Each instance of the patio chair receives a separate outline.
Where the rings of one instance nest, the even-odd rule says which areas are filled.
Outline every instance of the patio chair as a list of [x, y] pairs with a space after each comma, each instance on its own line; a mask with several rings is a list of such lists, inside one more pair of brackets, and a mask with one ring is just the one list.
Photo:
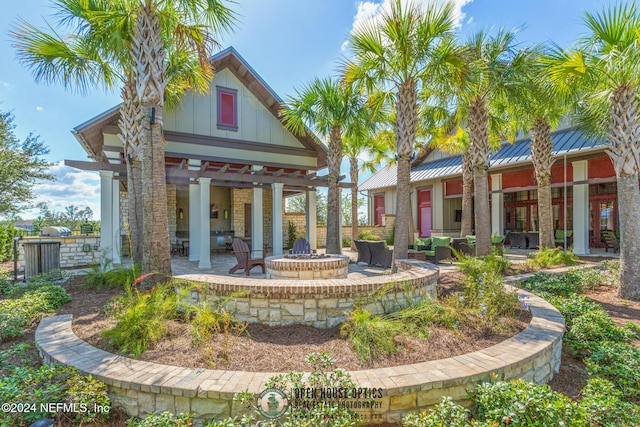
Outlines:
[[311, 253], [310, 244], [305, 238], [301, 237], [295, 241], [293, 245], [292, 252], [294, 254], [309, 254]]
[[613, 231], [609, 230], [606, 230], [602, 232], [602, 236], [605, 242], [605, 249], [606, 253], [610, 247], [612, 249], [614, 253], [619, 252], [620, 248], [620, 242]]
[[357, 264], [361, 262], [365, 263], [369, 265], [371, 261], [371, 252], [367, 241], [361, 240], [354, 240], [358, 254], [358, 257], [356, 263]]
[[390, 268], [392, 264], [393, 254], [393, 250], [390, 250], [385, 247], [385, 243], [382, 241], [372, 242], [366, 242], [369, 248], [371, 255], [370, 266], [378, 266], [384, 268]]
[[526, 237], [524, 233], [520, 232], [510, 232], [509, 234], [510, 246], [512, 248], [516, 247], [525, 249], [527, 246]]
[[528, 244], [528, 248], [532, 249], [536, 248], [535, 249], [539, 248], [539, 232], [528, 232], [527, 234]]
[[251, 252], [248, 245], [242, 240], [238, 238], [235, 238], [232, 245], [233, 251], [237, 261], [237, 264], [229, 270], [229, 274], [233, 274], [238, 270], [244, 269], [247, 277], [249, 275], [252, 268], [256, 266], [261, 266], [262, 270], [262, 273], [265, 273], [265, 266], [264, 251], [258, 251], [263, 253], [262, 258], [251, 258]]

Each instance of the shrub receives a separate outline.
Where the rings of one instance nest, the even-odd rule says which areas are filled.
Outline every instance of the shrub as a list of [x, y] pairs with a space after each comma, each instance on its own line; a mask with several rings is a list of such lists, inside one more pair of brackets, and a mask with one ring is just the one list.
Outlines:
[[588, 312], [573, 319], [571, 327], [565, 335], [565, 340], [573, 350], [579, 353], [587, 353], [595, 348], [602, 342], [608, 341], [615, 342], [628, 342], [637, 336], [638, 327], [630, 323], [623, 327], [618, 327], [605, 311], [589, 311]]
[[580, 413], [569, 398], [553, 391], [546, 385], [538, 385], [520, 380], [508, 382], [485, 383], [478, 386], [474, 394], [479, 419], [504, 425], [525, 426], [550, 426], [571, 425], [572, 420], [579, 419]]
[[369, 311], [360, 307], [356, 307], [351, 313], [346, 322], [341, 326], [340, 333], [349, 343], [361, 362], [367, 362], [382, 354], [392, 354], [398, 351], [395, 337], [403, 333], [403, 325], [399, 322], [386, 317], [375, 316]]
[[[35, 288], [25, 291], [21, 290], [22, 295], [18, 298], [0, 300], [0, 342], [12, 338], [18, 337], [22, 335], [24, 327], [32, 326], [48, 313], [56, 309], [71, 300], [71, 298], [64, 288], [54, 284], [43, 285], [39, 285]], [[13, 293], [11, 288], [9, 293]]]
[[192, 425], [192, 414], [184, 414], [174, 415], [167, 411], [160, 413], [152, 413], [143, 419], [129, 419], [127, 423], [127, 427], [169, 427], [188, 426]]
[[556, 307], [564, 317], [566, 326], [569, 330], [573, 325], [574, 319], [575, 319], [589, 312], [603, 312], [603, 308], [598, 304], [592, 301], [585, 296], [575, 294], [565, 297], [542, 293], [540, 296]]
[[122, 351], [128, 352], [137, 357], [149, 347], [153, 346], [166, 333], [165, 320], [177, 317], [178, 313], [178, 298], [171, 283], [156, 286], [144, 292], [128, 287], [127, 294], [119, 298], [120, 308], [114, 314], [117, 320], [115, 327], [103, 332], [103, 336], [109, 339], [111, 344]]
[[640, 418], [640, 406], [625, 401], [623, 392], [616, 388], [612, 382], [602, 378], [595, 377], [588, 380], [587, 385], [583, 388], [579, 408], [583, 410], [583, 415], [590, 426], [634, 426]]
[[[74, 368], [57, 365], [52, 367], [46, 366], [35, 367], [27, 366], [21, 361], [16, 364], [15, 360], [23, 357], [27, 351], [34, 351], [30, 345], [20, 344], [0, 352], [0, 372], [2, 379], [0, 383], [0, 402], [32, 404], [31, 411], [13, 412], [4, 412], [0, 414], [0, 425], [20, 426], [29, 425], [41, 418], [48, 417], [55, 417], [62, 421], [62, 425], [68, 425], [71, 421], [82, 424], [104, 421], [108, 418], [108, 413], [95, 413], [93, 403], [109, 408], [110, 404], [105, 385], [93, 379], [81, 376]], [[55, 403], [56, 402], [79, 405], [86, 405], [87, 411], [46, 413], [41, 410], [40, 404]]]
[[478, 280], [483, 275], [494, 275], [502, 277], [510, 266], [509, 261], [506, 257], [503, 257], [496, 254], [491, 254], [480, 257], [460, 257], [460, 263], [457, 268], [468, 277], [474, 280]]
[[419, 414], [413, 414], [409, 415], [403, 419], [403, 426], [408, 427], [466, 427], [470, 425], [468, 420], [471, 414], [463, 407], [457, 404], [449, 397], [444, 397], [442, 402], [436, 405], [432, 411], [428, 412], [426, 411]]
[[545, 292], [554, 295], [560, 295], [565, 297], [569, 297], [573, 294], [579, 294], [583, 292], [583, 287], [581, 282], [579, 276], [575, 275], [563, 274], [556, 275], [547, 273], [536, 273], [531, 277], [522, 282], [522, 287], [536, 293]]
[[634, 401], [640, 399], [640, 350], [630, 343], [616, 342], [603, 342], [596, 345], [592, 352], [585, 360], [587, 370], [590, 375], [602, 377], [610, 381], [620, 390], [624, 399], [630, 401]]
[[293, 246], [295, 242], [298, 238], [298, 234], [297, 225], [292, 221], [288, 221], [288, 240], [287, 244], [288, 244], [287, 248], [293, 248]]
[[376, 235], [371, 233], [370, 231], [365, 229], [360, 231], [358, 236], [359, 240], [363, 240], [378, 241], [382, 239], [380, 237]]
[[92, 265], [90, 269], [84, 277], [83, 282], [87, 288], [100, 290], [104, 287], [111, 289], [120, 288], [124, 289], [126, 286], [130, 286], [140, 275], [140, 267], [136, 265], [128, 268], [119, 267], [119, 266], [114, 267], [109, 259], [103, 263]]
[[530, 260], [528, 261], [528, 265], [533, 268], [547, 268], [551, 266], [556, 266], [563, 265], [568, 266], [575, 265], [579, 258], [570, 251], [566, 251], [566, 252], [559, 248], [549, 249], [551, 248], [543, 248], [538, 251], [529, 254]]

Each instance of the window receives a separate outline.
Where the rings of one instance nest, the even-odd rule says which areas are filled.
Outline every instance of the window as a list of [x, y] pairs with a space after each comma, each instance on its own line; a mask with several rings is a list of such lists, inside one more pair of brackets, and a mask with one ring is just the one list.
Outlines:
[[238, 131], [237, 112], [237, 90], [227, 88], [217, 87], [217, 104], [218, 108], [217, 115], [217, 128], [225, 130]]

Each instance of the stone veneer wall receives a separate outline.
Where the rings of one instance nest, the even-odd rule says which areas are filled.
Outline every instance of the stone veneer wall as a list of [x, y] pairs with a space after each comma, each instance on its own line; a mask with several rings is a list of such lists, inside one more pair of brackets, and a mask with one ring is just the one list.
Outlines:
[[174, 185], [167, 184], [167, 204], [168, 216], [169, 238], [171, 244], [176, 244], [177, 216], [177, 197], [176, 186]]
[[[349, 372], [358, 387], [381, 387], [383, 396], [376, 408], [356, 410], [371, 423], [397, 423], [407, 414], [431, 408], [448, 395], [461, 404], [469, 404], [468, 394], [478, 384], [496, 379], [505, 381], [519, 378], [540, 384], [548, 381], [559, 371], [564, 323], [562, 316], [551, 304], [532, 294], [519, 290], [527, 295], [532, 317], [530, 325], [517, 335], [489, 348], [451, 358], [399, 366]], [[153, 412], [191, 412], [195, 414], [195, 425], [200, 427], [205, 419], [239, 416], [247, 410], [244, 406], [232, 400], [235, 394], [246, 390], [256, 393], [263, 391], [265, 382], [276, 373], [234, 371], [182, 368], [129, 359], [97, 349], [78, 338], [72, 331], [70, 314], [42, 319], [35, 335], [36, 345], [46, 364], [60, 363], [75, 367], [85, 374], [90, 374], [107, 385], [113, 406], [121, 407], [130, 416], [144, 416]]]
[[[43, 236], [41, 237], [26, 237], [19, 243], [19, 255], [18, 262], [22, 271], [24, 267], [24, 248], [22, 242], [57, 241], [61, 242], [60, 251], [60, 268], [66, 268], [84, 267], [93, 264], [101, 263], [101, 250], [94, 250], [94, 246], [99, 244], [100, 236], [83, 236], [61, 237], [49, 237]], [[90, 250], [84, 251], [85, 245], [89, 245]]]
[[[205, 277], [195, 274], [179, 275], [177, 278], [195, 282], [202, 282], [200, 288], [206, 289], [206, 299], [210, 301], [234, 294], [238, 294], [226, 305], [240, 321], [277, 326], [296, 324], [304, 324], [320, 328], [330, 328], [344, 321], [355, 304], [371, 298], [372, 294], [384, 289], [384, 296], [364, 306], [376, 315], [395, 311], [408, 304], [408, 300], [416, 301], [427, 296], [435, 297], [438, 277], [438, 269], [430, 264], [414, 260], [396, 260], [399, 272], [392, 274], [386, 274], [355, 279], [300, 280], [282, 279], [256, 279], [248, 278], [241, 280], [233, 277], [223, 276], [215, 276], [216, 283], [211, 283], [211, 276]], [[187, 302], [198, 305], [205, 297], [201, 292], [194, 290], [188, 296]]]
[[[252, 189], [231, 189], [232, 216], [232, 228], [235, 232], [235, 237], [246, 237], [244, 207], [245, 204], [252, 204]], [[271, 248], [272, 242], [272, 231], [273, 227], [272, 220], [272, 193], [270, 189], [263, 189], [263, 243]], [[283, 228], [287, 226], [283, 216]]]

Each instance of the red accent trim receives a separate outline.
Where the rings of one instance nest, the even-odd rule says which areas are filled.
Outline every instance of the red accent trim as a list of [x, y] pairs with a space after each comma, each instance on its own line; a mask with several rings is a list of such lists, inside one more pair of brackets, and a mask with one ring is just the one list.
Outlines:
[[229, 92], [223, 90], [219, 90], [219, 106], [220, 110], [219, 119], [219, 124], [226, 126], [237, 126], [237, 122], [235, 104], [236, 100], [235, 97], [235, 93]]
[[514, 188], [527, 187], [536, 185], [534, 178], [534, 171], [532, 167], [525, 169], [513, 172], [507, 172], [502, 174], [502, 189]]
[[464, 180], [461, 179], [457, 180], [445, 182], [445, 195], [447, 196], [458, 195], [462, 195], [463, 193], [463, 181]]
[[379, 195], [375, 195], [374, 198], [374, 225], [378, 226], [382, 226], [382, 217], [385, 213], [384, 198], [384, 193]]
[[[430, 188], [425, 190], [420, 190], [418, 194], [418, 229], [420, 237], [429, 237], [431, 234], [432, 223], [431, 212], [431, 192]], [[422, 221], [424, 216], [424, 222]]]

